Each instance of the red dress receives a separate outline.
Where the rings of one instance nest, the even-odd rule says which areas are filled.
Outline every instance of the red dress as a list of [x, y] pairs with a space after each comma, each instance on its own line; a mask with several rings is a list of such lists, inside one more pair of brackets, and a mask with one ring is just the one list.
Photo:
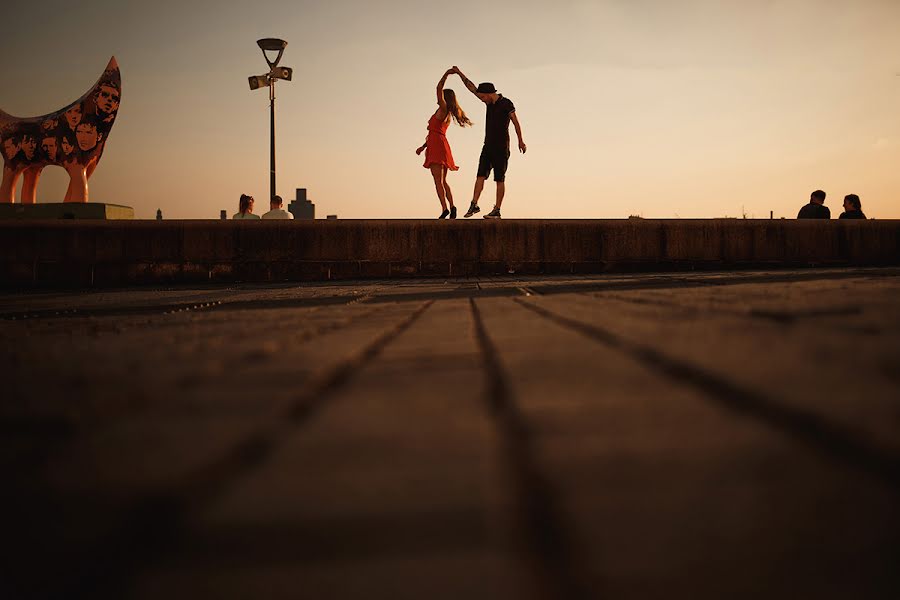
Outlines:
[[450, 170], [457, 171], [458, 167], [454, 162], [451, 150], [446, 136], [446, 132], [450, 123], [447, 121], [439, 121], [436, 114], [431, 117], [428, 123], [428, 133], [426, 141], [426, 147], [424, 167], [429, 168], [435, 164], [446, 166]]

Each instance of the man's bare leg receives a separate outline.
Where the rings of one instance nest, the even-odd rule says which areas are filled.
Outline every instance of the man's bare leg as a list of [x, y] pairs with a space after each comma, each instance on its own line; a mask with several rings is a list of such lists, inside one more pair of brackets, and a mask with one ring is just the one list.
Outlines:
[[477, 205], [481, 194], [483, 190], [486, 178], [482, 177], [477, 177], [476, 180], [473, 195], [472, 203]]
[[505, 195], [505, 182], [497, 182], [496, 185], [497, 186], [496, 193], [496, 201], [495, 206], [498, 210], [501, 206], [502, 202]]
[[479, 211], [478, 206], [478, 201], [483, 190], [486, 177], [479, 177], [476, 178], [472, 201], [468, 211], [464, 216], [469, 217]]

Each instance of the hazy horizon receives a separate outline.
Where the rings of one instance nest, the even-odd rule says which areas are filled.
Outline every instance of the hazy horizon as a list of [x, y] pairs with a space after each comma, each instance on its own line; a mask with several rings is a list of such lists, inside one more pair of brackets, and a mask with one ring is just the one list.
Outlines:
[[[473, 81], [491, 81], [515, 103], [529, 151], [524, 157], [513, 149], [503, 213], [508, 218], [741, 217], [794, 217], [816, 187], [826, 190], [833, 218], [840, 214], [843, 195], [857, 193], [869, 218], [900, 218], [900, 40], [900, 1], [866, 0], [851, 5], [827, 0], [773, 0], [754, 3], [702, 0], [673, 3], [661, 0], [566, 2], [425, 3], [393, 0], [374, 5], [358, 2], [261, 2], [251, 5], [160, 1], [144, 7], [105, 2], [48, 2], [5, 9], [8, 30], [0, 39], [3, 55], [0, 109], [19, 117], [38, 116], [61, 108], [91, 87], [113, 54], [121, 67], [123, 91], [119, 115], [90, 186], [91, 201], [132, 205], [138, 218], [152, 218], [160, 207], [166, 218], [217, 218], [221, 208], [234, 213], [240, 193], [254, 195], [259, 209], [268, 205], [269, 120], [266, 90], [250, 92], [246, 78], [268, 70], [255, 40], [275, 36], [289, 41], [282, 64], [294, 68], [294, 80], [277, 86], [278, 193], [289, 201], [298, 187], [308, 188], [319, 218], [332, 213], [344, 218], [430, 218], [440, 213], [431, 179], [414, 150], [425, 138], [425, 125], [434, 108], [434, 85], [445, 69], [456, 63]], [[448, 135], [459, 170], [448, 177], [459, 206], [468, 205], [483, 134], [484, 106], [453, 76], [448, 83], [476, 125], [471, 130], [451, 126]], [[61, 168], [47, 167], [38, 188], [38, 202], [61, 201], [68, 178]], [[480, 204], [491, 206], [495, 186], [489, 181]]]

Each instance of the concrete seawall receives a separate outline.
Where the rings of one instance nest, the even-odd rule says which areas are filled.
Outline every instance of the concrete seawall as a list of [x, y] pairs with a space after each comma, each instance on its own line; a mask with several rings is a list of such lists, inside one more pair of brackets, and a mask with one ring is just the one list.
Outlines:
[[261, 282], [372, 278], [441, 277], [508, 274], [569, 274], [620, 271], [655, 271], [820, 266], [900, 266], [900, 221], [690, 220], [510, 220], [500, 222], [411, 220], [261, 221], [149, 221], [83, 222], [62, 221], [0, 222], [0, 285], [5, 288], [51, 287], [247, 281]]

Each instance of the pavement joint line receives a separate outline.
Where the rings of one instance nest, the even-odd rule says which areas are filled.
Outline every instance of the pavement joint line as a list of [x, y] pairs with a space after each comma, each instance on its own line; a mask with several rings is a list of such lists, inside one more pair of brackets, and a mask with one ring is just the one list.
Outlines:
[[826, 458], [835, 459], [859, 470], [895, 488], [900, 488], [900, 458], [861, 439], [858, 433], [840, 423], [819, 414], [787, 405], [758, 392], [729, 381], [697, 365], [672, 357], [649, 346], [630, 342], [606, 329], [568, 317], [520, 298], [512, 298], [515, 302], [546, 319], [624, 354], [653, 370], [677, 382], [698, 390], [708, 399], [734, 413], [756, 421], [785, 435], [788, 439], [802, 444]]
[[650, 289], [678, 289], [762, 283], [784, 283], [850, 279], [873, 278], [881, 279], [900, 276], [900, 269], [889, 269], [885, 268], [875, 271], [864, 269], [829, 271], [820, 271], [809, 273], [795, 271], [783, 273], [755, 273], [732, 275], [713, 278], [685, 277], [679, 274], [658, 273], [620, 279], [606, 280], [587, 279], [575, 282], [567, 281], [542, 283], [531, 286], [537, 294], [585, 293], [611, 291], [624, 291]]
[[61, 310], [47, 309], [0, 314], [0, 320], [14, 321], [31, 319], [107, 317], [123, 316], [166, 315], [192, 311], [241, 310], [289, 308], [293, 306], [300, 308], [344, 303], [348, 305], [371, 301], [376, 295], [368, 293], [363, 295], [354, 297], [348, 302], [344, 302], [348, 296], [327, 296], [296, 298], [277, 300], [258, 301], [243, 299], [228, 301], [189, 302], [154, 305], [143, 305], [119, 307], [105, 307], [99, 306]]
[[516, 504], [518, 532], [525, 540], [528, 561], [534, 564], [533, 573], [539, 590], [538, 597], [571, 600], [588, 598], [581, 555], [576, 549], [571, 527], [566, 523], [551, 484], [538, 467], [532, 435], [528, 424], [518, 408], [497, 352], [487, 332], [475, 299], [469, 298], [477, 342], [484, 361], [487, 380], [485, 396], [491, 417], [497, 427], [504, 455], [512, 474], [513, 499]]
[[758, 318], [786, 325], [793, 324], [804, 319], [810, 319], [822, 317], [859, 315], [863, 313], [863, 309], [856, 305], [843, 306], [832, 308], [796, 311], [753, 309], [747, 311], [729, 310], [716, 307], [705, 307], [701, 308], [658, 298], [635, 298], [623, 296], [615, 293], [591, 292], [585, 292], [578, 295], [595, 299], [608, 299], [630, 304], [645, 306], [658, 306], [677, 310], [690, 315], [711, 315]]
[[[526, 287], [533, 295], [639, 290], [646, 289], [678, 289], [760, 283], [775, 283], [868, 278], [900, 277], [900, 269], [891, 268], [828, 271], [773, 273], [754, 273], [730, 275], [713, 278], [687, 277], [678, 274], [658, 273], [605, 281], [589, 278], [556, 282], [538, 282]], [[195, 301], [170, 304], [111, 307], [94, 306], [76, 309], [47, 309], [0, 313], [0, 320], [20, 320], [42, 318], [65, 318], [99, 316], [121, 316], [157, 314], [161, 311], [192, 307], [199, 303]], [[268, 300], [240, 299], [221, 301], [205, 310], [258, 310], [338, 304], [346, 303], [347, 294]], [[467, 298], [472, 296], [471, 288], [457, 288], [451, 290], [422, 293], [370, 293], [370, 297], [358, 301], [369, 303], [408, 301], [417, 301], [425, 299], [442, 299]], [[521, 279], [516, 282], [510, 280], [509, 285], [484, 288], [479, 281], [471, 282], [479, 295], [504, 296], [520, 295]], [[274, 289], [269, 286], [258, 286], [251, 289]], [[428, 282], [433, 280], [420, 279], [415, 282]], [[358, 281], [351, 284], [364, 285], [367, 283]]]
[[[361, 312], [356, 312], [350, 316], [334, 319], [313, 328], [300, 332], [288, 342], [292, 345], [297, 344], [303, 344], [322, 336], [340, 330], [353, 324], [361, 319], [369, 317], [383, 310], [385, 306], [373, 306]], [[234, 358], [233, 366], [237, 367], [241, 365], [245, 362], [246, 358], [242, 356]], [[309, 309], [309, 313], [317, 312], [321, 309], [320, 305]], [[345, 306], [355, 306], [357, 302], [350, 302]]]
[[77, 559], [70, 557], [65, 564], [53, 565], [57, 570], [48, 598], [90, 597], [95, 598], [121, 598], [136, 574], [165, 556], [177, 551], [179, 542], [185, 531], [190, 517], [203, 510], [239, 481], [266, 463], [282, 442], [302, 424], [307, 422], [323, 408], [329, 398], [351, 380], [356, 372], [374, 359], [393, 341], [412, 326], [435, 301], [427, 301], [383, 332], [361, 349], [334, 367], [312, 378], [283, 414], [236, 443], [216, 460], [183, 477], [181, 481], [137, 500], [123, 510], [118, 526], [112, 528], [113, 534], [95, 542], [93, 547], [80, 547]]

